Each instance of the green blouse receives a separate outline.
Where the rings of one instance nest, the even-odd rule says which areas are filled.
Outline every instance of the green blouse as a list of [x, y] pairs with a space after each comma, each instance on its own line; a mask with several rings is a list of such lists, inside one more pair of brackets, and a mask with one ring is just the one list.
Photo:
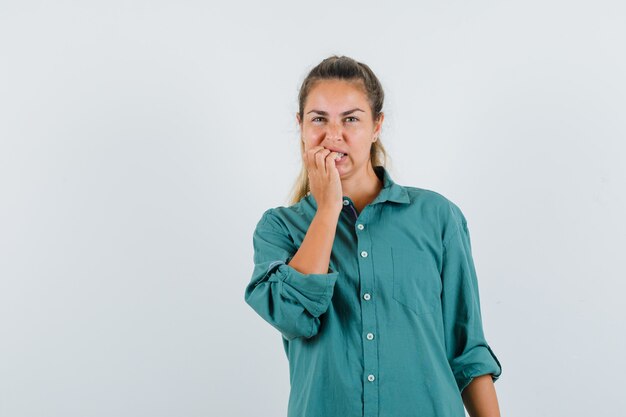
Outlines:
[[478, 286], [466, 220], [459, 207], [440, 194], [430, 190], [396, 184], [383, 166], [375, 166], [374, 170], [384, 185], [377, 197], [358, 214], [350, 197], [343, 196], [343, 209], [339, 217], [328, 272], [324, 274], [304, 274], [287, 265], [300, 246], [317, 209], [316, 201], [310, 193], [292, 206], [271, 208], [263, 213], [253, 234], [254, 267], [251, 279], [245, 290], [245, 301], [266, 321], [280, 332], [290, 371], [289, 417], [465, 417], [461, 391], [477, 376], [491, 373], [494, 383], [501, 374], [501, 365], [485, 338], [482, 326]]

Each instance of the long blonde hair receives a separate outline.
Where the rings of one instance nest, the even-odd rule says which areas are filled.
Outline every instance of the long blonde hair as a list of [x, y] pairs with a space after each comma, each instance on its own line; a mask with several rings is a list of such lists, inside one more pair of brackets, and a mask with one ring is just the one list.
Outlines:
[[[360, 81], [367, 95], [374, 121], [378, 120], [381, 115], [384, 99], [384, 92], [381, 84], [371, 69], [367, 65], [345, 56], [338, 56], [334, 55], [325, 59], [310, 71], [302, 83], [298, 96], [300, 120], [303, 120], [306, 99], [312, 87], [320, 80], [333, 79], [341, 79], [351, 81]], [[308, 176], [305, 165], [302, 163], [300, 171], [292, 187], [289, 197], [289, 205], [297, 203], [310, 192]], [[370, 149], [370, 159], [372, 166], [387, 166], [389, 157], [379, 136]], [[304, 151], [304, 142], [299, 139], [301, 155]]]

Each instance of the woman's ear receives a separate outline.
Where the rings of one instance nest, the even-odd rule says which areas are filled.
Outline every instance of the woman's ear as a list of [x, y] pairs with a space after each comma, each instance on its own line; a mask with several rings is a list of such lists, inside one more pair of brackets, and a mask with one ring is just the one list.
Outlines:
[[384, 113], [382, 112], [380, 113], [375, 125], [374, 136], [376, 139], [379, 136], [381, 131], [384, 118]]
[[301, 142], [304, 143], [304, 138], [302, 135], [302, 122], [300, 118], [299, 112], [296, 112], [296, 120], [299, 126], [301, 139]]

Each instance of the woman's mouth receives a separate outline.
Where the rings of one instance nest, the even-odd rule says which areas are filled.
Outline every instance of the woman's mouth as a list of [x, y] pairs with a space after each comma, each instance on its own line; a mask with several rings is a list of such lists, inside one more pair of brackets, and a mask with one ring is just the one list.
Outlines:
[[335, 158], [335, 162], [338, 164], [344, 162], [347, 158], [347, 154], [339, 153], [338, 153]]

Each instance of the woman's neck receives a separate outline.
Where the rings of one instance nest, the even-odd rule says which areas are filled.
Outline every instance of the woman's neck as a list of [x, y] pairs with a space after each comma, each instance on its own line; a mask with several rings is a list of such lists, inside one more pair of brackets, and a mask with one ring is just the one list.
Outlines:
[[349, 197], [353, 202], [358, 213], [376, 198], [383, 187], [383, 182], [377, 175], [369, 162], [364, 173], [344, 179], [342, 181], [342, 187], [343, 195]]

